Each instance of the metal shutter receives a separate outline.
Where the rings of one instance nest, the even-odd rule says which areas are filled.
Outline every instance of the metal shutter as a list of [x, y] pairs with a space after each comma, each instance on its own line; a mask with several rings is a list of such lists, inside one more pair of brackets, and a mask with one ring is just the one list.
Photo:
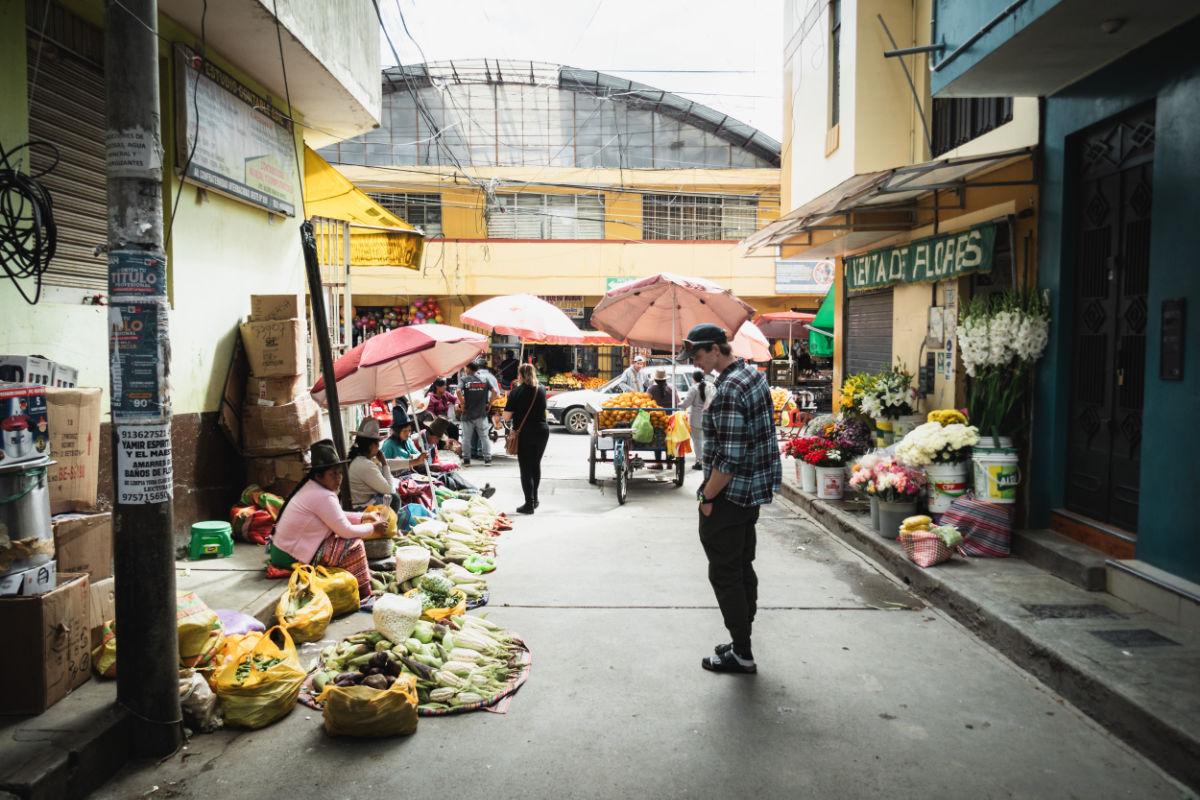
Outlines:
[[[51, 195], [58, 234], [56, 254], [43, 278], [46, 284], [106, 293], [108, 286], [107, 258], [95, 254], [96, 248], [106, 246], [107, 193], [106, 188], [105, 91], [102, 66], [57, 43], [79, 42], [84, 53], [102, 50], [101, 32], [67, 13], [52, 13], [47, 25], [46, 39], [38, 59], [40, 37], [31, 27], [27, 40], [29, 71], [38, 62], [37, 80], [32, 99], [29, 124], [31, 141], [49, 141], [58, 148], [59, 162], [53, 170], [38, 179]], [[34, 148], [32, 166], [35, 173], [52, 164], [52, 153], [46, 148]], [[41, 23], [41, 12], [29, 18], [30, 24]]]
[[851, 375], [862, 372], [875, 373], [892, 366], [893, 289], [888, 288], [881, 291], [851, 296], [847, 303], [847, 321], [845, 368], [846, 374]]

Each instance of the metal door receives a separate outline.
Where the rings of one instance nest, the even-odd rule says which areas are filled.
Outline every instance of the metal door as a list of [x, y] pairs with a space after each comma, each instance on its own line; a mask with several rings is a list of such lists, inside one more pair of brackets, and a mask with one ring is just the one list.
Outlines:
[[1144, 381], [1155, 126], [1155, 110], [1151, 107], [1132, 112], [1084, 133], [1078, 157], [1080, 182], [1075, 280], [1067, 475], [1065, 503], [1068, 509], [1134, 533], [1137, 529]]
[[845, 343], [845, 375], [851, 375], [862, 372], [873, 373], [890, 368], [892, 361], [893, 303], [893, 289], [889, 287], [882, 290], [852, 295], [847, 299], [846, 316], [847, 321]]

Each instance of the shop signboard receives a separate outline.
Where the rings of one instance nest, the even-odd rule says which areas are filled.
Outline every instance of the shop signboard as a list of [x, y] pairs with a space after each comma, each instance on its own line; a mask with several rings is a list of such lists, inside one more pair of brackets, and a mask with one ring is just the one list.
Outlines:
[[615, 288], [632, 282], [639, 279], [637, 277], [629, 276], [624, 276], [622, 277], [606, 277], [605, 282], [605, 293]]
[[880, 288], [900, 283], [919, 283], [946, 280], [970, 273], [991, 271], [994, 259], [996, 225], [990, 223], [956, 233], [922, 239], [900, 246], [879, 249], [859, 256], [845, 258], [846, 287], [851, 291]]
[[584, 320], [584, 296], [552, 295], [538, 295], [539, 298], [555, 306], [564, 312], [567, 317], [573, 320]]
[[825, 295], [833, 284], [835, 273], [834, 261], [828, 260], [805, 260], [777, 259], [775, 270], [775, 294], [806, 294]]
[[291, 120], [267, 100], [212, 63], [186, 48], [181, 48], [176, 88], [177, 128], [177, 163], [186, 165], [185, 180], [274, 213], [292, 216], [296, 214], [298, 176], [294, 132]]

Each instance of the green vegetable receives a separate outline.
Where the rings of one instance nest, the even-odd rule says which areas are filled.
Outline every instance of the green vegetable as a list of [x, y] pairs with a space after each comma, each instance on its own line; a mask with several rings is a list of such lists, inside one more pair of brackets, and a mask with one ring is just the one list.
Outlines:
[[433, 640], [434, 632], [433, 624], [427, 621], [418, 621], [415, 626], [413, 633], [413, 637], [423, 644], [429, 643]]

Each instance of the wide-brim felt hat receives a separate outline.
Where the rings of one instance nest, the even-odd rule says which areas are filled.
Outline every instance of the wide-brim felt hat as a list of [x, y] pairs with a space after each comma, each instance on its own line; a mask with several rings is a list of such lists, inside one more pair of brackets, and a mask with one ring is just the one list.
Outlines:
[[378, 418], [372, 417], [366, 417], [360, 424], [358, 430], [354, 430], [350, 432], [353, 435], [364, 438], [373, 438], [377, 439], [386, 437], [387, 433], [382, 431], [381, 424]]
[[324, 439], [316, 442], [310, 447], [310, 472], [315, 472], [330, 467], [348, 463], [348, 459], [341, 459], [338, 454], [334, 442], [330, 439]]

